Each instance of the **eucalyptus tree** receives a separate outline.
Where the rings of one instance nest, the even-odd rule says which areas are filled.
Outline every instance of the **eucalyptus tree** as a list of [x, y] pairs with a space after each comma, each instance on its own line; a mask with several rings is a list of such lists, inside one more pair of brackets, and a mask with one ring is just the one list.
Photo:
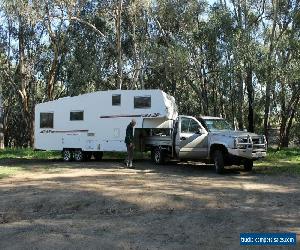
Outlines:
[[43, 65], [41, 65], [40, 70], [42, 71], [40, 77], [42, 77], [45, 84], [45, 90], [47, 100], [52, 100], [60, 96], [60, 91], [56, 91], [56, 87], [57, 81], [59, 77], [59, 71], [62, 66], [63, 60], [67, 51], [66, 41], [69, 28], [69, 23], [67, 17], [68, 17], [67, 12], [69, 8], [70, 3], [66, 5], [69, 2], [65, 2], [57, 0], [50, 1], [46, 0], [32, 0], [32, 6], [43, 30], [44, 30], [43, 35], [41, 38], [43, 47], [42, 53], [43, 57]]
[[280, 147], [288, 147], [290, 140], [290, 134], [295, 117], [299, 111], [300, 97], [300, 43], [300, 23], [299, 19], [300, 15], [300, 5], [298, 1], [290, 1], [287, 3], [280, 3], [280, 10], [278, 13], [278, 18], [280, 25], [281, 36], [276, 45], [276, 83], [278, 90], [278, 105], [280, 109]]
[[11, 97], [17, 102], [16, 105], [20, 102], [21, 113], [19, 109], [16, 119], [20, 119], [20, 114], [23, 119], [25, 128], [22, 135], [23, 144], [27, 144], [27, 140], [30, 145], [33, 145], [33, 130], [34, 120], [33, 113], [36, 90], [36, 74], [35, 76], [36, 62], [39, 57], [39, 53], [40, 43], [43, 32], [42, 28], [39, 25], [39, 21], [31, 2], [18, 0], [14, 1], [7, 1], [5, 0], [1, 2], [1, 8], [3, 15], [3, 24], [6, 28], [7, 43], [5, 47], [5, 52], [7, 59], [2, 68], [2, 72], [5, 78], [5, 84], [10, 85], [4, 87], [10, 92], [8, 93], [16, 95], [20, 98]]

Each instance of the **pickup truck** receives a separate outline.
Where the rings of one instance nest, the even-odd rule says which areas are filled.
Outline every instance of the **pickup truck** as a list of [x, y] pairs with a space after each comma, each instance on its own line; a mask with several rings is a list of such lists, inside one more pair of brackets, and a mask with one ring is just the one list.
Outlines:
[[162, 164], [168, 159], [191, 160], [202, 161], [208, 163], [213, 163], [217, 173], [223, 173], [225, 166], [234, 165], [243, 165], [246, 171], [251, 171], [253, 167], [253, 161], [265, 157], [267, 149], [267, 142], [264, 135], [259, 135], [245, 131], [240, 131], [234, 130], [228, 122], [221, 118], [204, 116], [197, 118], [190, 116], [186, 116], [180, 115], [173, 124], [173, 128], [167, 130], [151, 129], [142, 133], [144, 147], [145, 151], [151, 150], [151, 159], [157, 164]]

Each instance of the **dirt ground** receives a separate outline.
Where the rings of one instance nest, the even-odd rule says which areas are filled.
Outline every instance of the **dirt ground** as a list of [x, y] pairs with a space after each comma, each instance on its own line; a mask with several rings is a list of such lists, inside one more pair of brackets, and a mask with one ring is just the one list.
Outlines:
[[239, 245], [239, 234], [243, 232], [296, 232], [298, 241], [296, 248], [300, 248], [300, 177], [295, 177], [257, 174], [245, 172], [240, 168], [234, 167], [226, 171], [224, 175], [216, 175], [211, 166], [188, 163], [173, 163], [158, 167], [147, 161], [138, 161], [134, 170], [124, 168], [120, 160], [105, 160], [101, 162], [75, 163], [64, 163], [60, 161], [29, 161], [8, 162], [4, 164], [22, 166], [24, 171], [12, 177], [0, 179], [0, 249], [242, 249], [248, 249]]

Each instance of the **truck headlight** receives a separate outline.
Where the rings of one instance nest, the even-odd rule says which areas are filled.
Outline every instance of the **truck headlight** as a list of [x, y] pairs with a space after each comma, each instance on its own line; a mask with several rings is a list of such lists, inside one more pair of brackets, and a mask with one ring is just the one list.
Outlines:
[[234, 148], [241, 149], [252, 148], [252, 143], [251, 143], [249, 138], [247, 137], [248, 138], [242, 137], [237, 137], [236, 139], [235, 137], [234, 144]]

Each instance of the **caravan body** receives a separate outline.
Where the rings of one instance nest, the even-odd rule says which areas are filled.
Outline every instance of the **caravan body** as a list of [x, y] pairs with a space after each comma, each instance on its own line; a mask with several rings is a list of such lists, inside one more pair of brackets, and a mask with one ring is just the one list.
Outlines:
[[126, 146], [124, 142], [126, 127], [133, 118], [137, 121], [136, 128], [172, 128], [173, 122], [177, 117], [177, 110], [174, 98], [160, 90], [112, 90], [110, 91], [102, 91], [71, 97], [67, 97], [52, 101], [39, 104], [35, 106], [35, 148], [43, 150], [55, 150], [62, 151], [65, 149], [78, 149], [85, 152], [110, 151], [126, 152]]

